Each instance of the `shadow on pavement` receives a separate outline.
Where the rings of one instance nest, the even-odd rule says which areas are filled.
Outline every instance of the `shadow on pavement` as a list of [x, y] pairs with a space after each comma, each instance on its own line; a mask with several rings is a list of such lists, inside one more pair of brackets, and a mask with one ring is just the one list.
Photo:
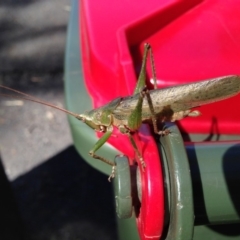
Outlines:
[[1, 159], [0, 160], [0, 187], [1, 191], [0, 206], [0, 216], [1, 220], [0, 231], [0, 239], [7, 240], [11, 240], [13, 239], [18, 240], [22, 240], [24, 239], [23, 235], [24, 231], [23, 226], [19, 212], [17, 206], [17, 204], [12, 191], [11, 186], [4, 171], [4, 167], [3, 167]]
[[115, 217], [115, 211], [113, 199], [113, 193], [111, 184], [107, 180], [107, 176], [100, 173], [92, 168], [83, 161], [75, 150], [73, 145], [26, 174], [17, 178], [12, 182], [12, 186], [25, 229], [26, 229], [25, 238], [33, 240], [38, 239], [56, 239], [60, 240], [81, 239], [81, 240], [102, 239], [106, 240], [117, 239], [117, 235]]

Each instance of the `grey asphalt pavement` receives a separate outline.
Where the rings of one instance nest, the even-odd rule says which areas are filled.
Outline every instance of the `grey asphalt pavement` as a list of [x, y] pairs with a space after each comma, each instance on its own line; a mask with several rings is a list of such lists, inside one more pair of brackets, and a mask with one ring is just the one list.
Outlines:
[[[9, 1], [0, 4], [0, 83], [20, 90], [60, 106], [64, 106], [63, 85], [63, 64], [67, 25], [70, 8], [70, 1], [64, 0], [57, 1], [53, 0], [49, 1], [22, 1], [16, 3]], [[65, 114], [53, 110], [40, 105], [18, 100], [5, 98], [1, 97], [0, 122], [0, 137], [1, 154], [8, 177], [12, 180], [36, 166], [46, 159], [54, 155], [63, 148], [72, 144], [72, 142]]]
[[[6, 240], [19, 239], [35, 240], [62, 239], [66, 240], [75, 239], [102, 239], [106, 240], [117, 239], [116, 234], [115, 212], [112, 200], [112, 189], [106, 176], [89, 167], [81, 158], [74, 149], [66, 116], [64, 113], [42, 106], [38, 104], [0, 96], [0, 167], [0, 187], [1, 191], [0, 210], [0, 217], [5, 224], [0, 226], [0, 239]], [[0, 84], [14, 88], [59, 106], [64, 106], [63, 82], [63, 67], [67, 25], [72, 2], [65, 0], [24, 0], [14, 1], [0, 1]]]

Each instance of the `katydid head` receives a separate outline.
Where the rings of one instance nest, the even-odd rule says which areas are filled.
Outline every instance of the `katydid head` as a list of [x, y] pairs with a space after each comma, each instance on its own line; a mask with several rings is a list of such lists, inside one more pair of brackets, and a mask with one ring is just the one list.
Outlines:
[[92, 115], [94, 114], [90, 113], [93, 111], [88, 111], [90, 112], [86, 112], [77, 116], [76, 118], [82, 121], [87, 125], [94, 130], [99, 131], [103, 131], [106, 130], [99, 125], [99, 124], [94, 121], [94, 117]]
[[103, 107], [99, 107], [101, 108], [94, 109], [86, 112], [77, 116], [77, 119], [81, 120], [91, 128], [97, 131], [105, 132], [107, 127], [111, 125], [112, 123], [112, 119], [111, 112]]

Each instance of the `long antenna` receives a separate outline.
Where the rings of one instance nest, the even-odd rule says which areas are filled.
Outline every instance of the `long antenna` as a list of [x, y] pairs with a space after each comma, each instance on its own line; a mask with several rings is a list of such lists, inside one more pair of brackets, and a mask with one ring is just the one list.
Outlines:
[[12, 88], [1, 85], [0, 84], [0, 88], [2, 88], [19, 94], [23, 96], [16, 96], [5, 94], [0, 94], [1, 96], [13, 98], [18, 99], [26, 100], [42, 104], [56, 109], [66, 113], [73, 116], [77, 118], [79, 118], [79, 115], [77, 114], [60, 107], [54, 105], [50, 103], [44, 101], [40, 99], [36, 98], [32, 96], [17, 90], [13, 89]]

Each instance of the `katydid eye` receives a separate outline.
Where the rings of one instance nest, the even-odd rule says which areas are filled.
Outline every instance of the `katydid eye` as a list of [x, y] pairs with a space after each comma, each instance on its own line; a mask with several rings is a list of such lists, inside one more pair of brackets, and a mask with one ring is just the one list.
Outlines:
[[100, 120], [101, 117], [101, 113], [99, 112], [97, 112], [96, 117], [97, 120]]

